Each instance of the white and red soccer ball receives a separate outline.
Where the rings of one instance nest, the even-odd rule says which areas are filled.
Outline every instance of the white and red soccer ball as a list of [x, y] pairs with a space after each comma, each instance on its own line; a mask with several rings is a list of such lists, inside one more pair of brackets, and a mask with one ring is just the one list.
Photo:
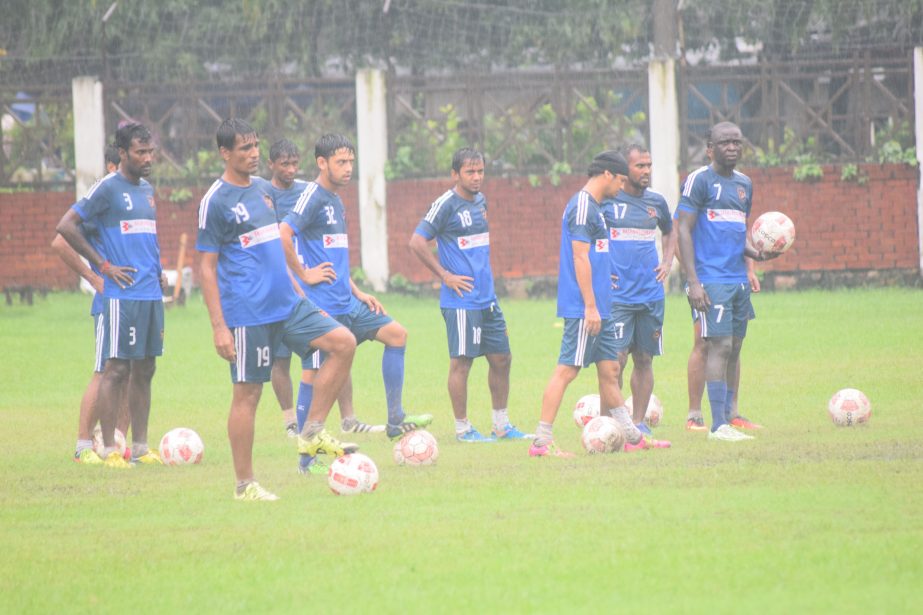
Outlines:
[[751, 245], [758, 250], [765, 252], [783, 253], [791, 247], [796, 237], [795, 227], [791, 219], [781, 212], [773, 211], [762, 214], [756, 219], [751, 227], [749, 235]]
[[582, 430], [581, 442], [585, 450], [591, 454], [609, 453], [621, 451], [626, 441], [624, 433], [615, 419], [608, 416], [598, 416], [588, 421]]
[[360, 453], [352, 453], [341, 456], [331, 463], [328, 472], [328, 484], [333, 493], [340, 495], [353, 495], [373, 492], [379, 484], [379, 474], [376, 464], [368, 457]]
[[[120, 455], [127, 460], [130, 459], [130, 448], [128, 447], [125, 435], [117, 427], [114, 431], [114, 442]], [[102, 436], [101, 427], [97, 424], [93, 432], [93, 449], [101, 458], [105, 458], [104, 451], [105, 447]]]
[[413, 466], [428, 465], [435, 463], [438, 458], [439, 452], [437, 441], [430, 433], [424, 430], [416, 430], [405, 434], [396, 442], [393, 448], [393, 459], [399, 465], [409, 465]]
[[192, 429], [181, 427], [168, 431], [160, 441], [159, 451], [162, 462], [166, 465], [183, 465], [200, 463], [204, 455], [204, 444], [198, 434]]
[[[664, 409], [662, 403], [656, 395], [652, 393], [645, 413], [644, 420], [650, 427], [657, 427], [662, 420]], [[633, 395], [624, 400], [630, 415], [633, 411]]]
[[871, 403], [864, 393], [856, 389], [846, 388], [835, 393], [828, 403], [828, 412], [833, 423], [839, 426], [850, 426], [867, 423], [871, 415]]
[[573, 411], [573, 415], [574, 421], [578, 428], [583, 429], [586, 424], [593, 418], [600, 416], [600, 398], [598, 394], [589, 394], [580, 398], [577, 402]]

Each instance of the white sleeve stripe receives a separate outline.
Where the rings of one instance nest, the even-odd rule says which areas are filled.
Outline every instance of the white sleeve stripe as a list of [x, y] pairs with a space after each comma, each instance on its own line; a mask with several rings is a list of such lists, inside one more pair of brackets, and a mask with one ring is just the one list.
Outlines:
[[88, 190], [84, 197], [86, 199], [91, 198], [94, 193], [101, 184], [106, 180], [114, 176], [116, 173], [110, 173], [97, 180]]
[[453, 192], [452, 190], [448, 190], [432, 204], [428, 212], [424, 218], [425, 221], [432, 223], [439, 211], [441, 207], [451, 196]]
[[314, 182], [309, 182], [301, 194], [292, 210], [295, 213], [300, 215], [304, 213], [306, 206], [310, 199], [316, 191], [318, 185]]
[[207, 215], [210, 199], [214, 193], [221, 185], [221, 180], [216, 180], [205, 194], [200, 202], [198, 217], [198, 225], [201, 230], [206, 228]]
[[579, 225], [585, 225], [587, 221], [588, 209], [588, 194], [582, 191], [581, 191], [578, 196], [576, 219], [576, 223]]
[[691, 192], [695, 179], [700, 173], [704, 171], [709, 167], [703, 166], [696, 170], [687, 177], [683, 187], [682, 195], [687, 197], [691, 196]]

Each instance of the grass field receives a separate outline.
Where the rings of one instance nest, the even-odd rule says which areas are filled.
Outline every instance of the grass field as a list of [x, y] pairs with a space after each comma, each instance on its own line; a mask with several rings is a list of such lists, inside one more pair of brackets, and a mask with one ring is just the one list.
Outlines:
[[[284, 436], [278, 407], [267, 385], [261, 404], [255, 449], [257, 479], [283, 498], [274, 504], [232, 501], [233, 476], [224, 425], [231, 391], [226, 367], [214, 352], [206, 312], [199, 298], [167, 314], [166, 350], [153, 383], [152, 440], [176, 425], [195, 428], [207, 443], [204, 463], [190, 468], [140, 467], [120, 473], [71, 463], [79, 398], [90, 374], [92, 330], [87, 297], [59, 293], [29, 306], [0, 307], [0, 452], [0, 613], [115, 612], [505, 612], [526, 613], [623, 611], [895, 613], [923, 611], [923, 375], [923, 293], [901, 290], [767, 294], [754, 298], [758, 315], [744, 347], [741, 410], [767, 427], [751, 443], [714, 443], [683, 429], [686, 406], [685, 362], [693, 337], [684, 299], [668, 298], [665, 355], [655, 362], [656, 392], [666, 406], [658, 437], [673, 440], [673, 449], [562, 460], [528, 458], [526, 444], [463, 445], [455, 442], [445, 383], [447, 359], [443, 326], [435, 300], [384, 296], [386, 307], [410, 330], [404, 403], [409, 410], [436, 414], [432, 431], [442, 444], [438, 466], [423, 468], [396, 467], [383, 435], [358, 438], [381, 471], [376, 493], [347, 499], [330, 495], [324, 478], [297, 475], [293, 442]], [[534, 431], [541, 395], [557, 356], [560, 335], [551, 301], [504, 302], [514, 354], [510, 413], [518, 427]], [[378, 346], [361, 346], [354, 373], [358, 415], [367, 420], [384, 418]], [[825, 414], [831, 393], [848, 386], [863, 389], [873, 402], [873, 417], [866, 428], [835, 428]], [[570, 411], [577, 397], [594, 389], [595, 374], [585, 370], [568, 392], [555, 427], [564, 448], [580, 450]], [[486, 367], [481, 360], [471, 374], [470, 417], [483, 432], [490, 430]]]

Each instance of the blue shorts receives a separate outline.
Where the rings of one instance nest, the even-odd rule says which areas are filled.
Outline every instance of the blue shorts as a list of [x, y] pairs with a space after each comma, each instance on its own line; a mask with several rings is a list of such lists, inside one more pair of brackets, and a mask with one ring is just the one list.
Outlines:
[[105, 359], [114, 358], [128, 360], [136, 360], [163, 355], [164, 320], [163, 300], [133, 300], [108, 298], [104, 301], [102, 353]]
[[312, 341], [326, 334], [342, 325], [327, 315], [308, 300], [300, 300], [287, 320], [261, 325], [236, 327], [232, 329], [237, 357], [236, 361], [230, 364], [232, 382], [264, 383], [270, 380], [272, 365], [275, 358], [272, 351], [282, 344], [303, 359], [313, 354]]
[[603, 319], [599, 334], [595, 336], [587, 336], [585, 329], [585, 319], [564, 318], [564, 331], [558, 364], [582, 367], [587, 367], [591, 364], [601, 361], [610, 360], [614, 361], [618, 360], [618, 350], [615, 337], [615, 323], [611, 318]]
[[94, 372], [102, 373], [105, 367], [106, 359], [103, 352], [103, 337], [104, 339], [103, 317], [102, 313], [91, 314], [94, 321], [95, 341], [94, 345], [95, 349], [94, 356]]
[[692, 309], [692, 316], [693, 322], [699, 320], [701, 328], [701, 338], [731, 336], [743, 339], [747, 334], [748, 321], [756, 317], [750, 298], [751, 291], [748, 283], [721, 284], [709, 283], [703, 286], [711, 301], [711, 306], [705, 313]]
[[[375, 339], [379, 330], [394, 320], [386, 314], [374, 312], [364, 303], [358, 301], [356, 307], [349, 313], [331, 316], [352, 332], [356, 339], [357, 344]], [[302, 358], [302, 369], [319, 369], [324, 359], [324, 353], [316, 349], [311, 355]]]
[[633, 351], [639, 350], [651, 356], [658, 356], [662, 354], [662, 342], [665, 301], [661, 300], [637, 304], [625, 304], [613, 303], [610, 310], [611, 318], [614, 322], [616, 345], [620, 352]]
[[497, 303], [492, 303], [488, 309], [443, 308], [442, 312], [446, 325], [450, 358], [464, 357], [473, 358], [489, 354], [510, 354], [508, 329], [502, 311]]

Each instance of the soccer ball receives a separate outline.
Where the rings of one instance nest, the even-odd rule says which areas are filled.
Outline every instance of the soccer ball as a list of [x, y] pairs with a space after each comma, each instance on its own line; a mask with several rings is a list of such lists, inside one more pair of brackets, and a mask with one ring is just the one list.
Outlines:
[[619, 452], [625, 444], [625, 435], [614, 418], [607, 416], [598, 416], [588, 421], [582, 432], [581, 441], [584, 448], [589, 454]]
[[871, 406], [867, 396], [857, 389], [847, 388], [836, 392], [828, 403], [828, 411], [831, 419], [837, 426], [851, 426], [868, 422], [871, 414]]
[[353, 495], [361, 493], [374, 491], [378, 485], [379, 475], [376, 465], [369, 457], [360, 453], [351, 453], [338, 458], [330, 465], [328, 472], [328, 484], [333, 493], [340, 495]]
[[407, 433], [396, 442], [393, 448], [393, 458], [398, 465], [432, 465], [438, 458], [439, 452], [436, 439], [428, 432], [424, 430], [417, 430]]
[[159, 450], [161, 459], [165, 465], [183, 465], [200, 463], [204, 454], [204, 445], [198, 434], [192, 429], [180, 427], [168, 431], [160, 441]]
[[[663, 405], [656, 395], [652, 393], [649, 402], [647, 409], [645, 413], [644, 420], [651, 428], [658, 426], [663, 416]], [[630, 415], [633, 411], [633, 395], [624, 400]]]
[[600, 416], [600, 398], [598, 394], [590, 394], [584, 396], [579, 399], [573, 411], [573, 418], [578, 428], [583, 429], [586, 424], [593, 418]]
[[783, 213], [774, 211], [761, 214], [753, 224], [750, 231], [750, 239], [752, 246], [758, 250], [768, 252], [783, 253], [789, 249], [793, 243], [796, 235], [794, 225], [791, 219]]
[[[130, 455], [130, 449], [128, 448], [125, 436], [117, 427], [114, 431], [114, 442], [119, 453], [122, 457], [127, 459]], [[101, 430], [101, 426], [97, 424], [93, 432], [93, 447], [95, 451], [100, 457], [104, 457], [104, 451], [105, 447], [103, 441]]]

